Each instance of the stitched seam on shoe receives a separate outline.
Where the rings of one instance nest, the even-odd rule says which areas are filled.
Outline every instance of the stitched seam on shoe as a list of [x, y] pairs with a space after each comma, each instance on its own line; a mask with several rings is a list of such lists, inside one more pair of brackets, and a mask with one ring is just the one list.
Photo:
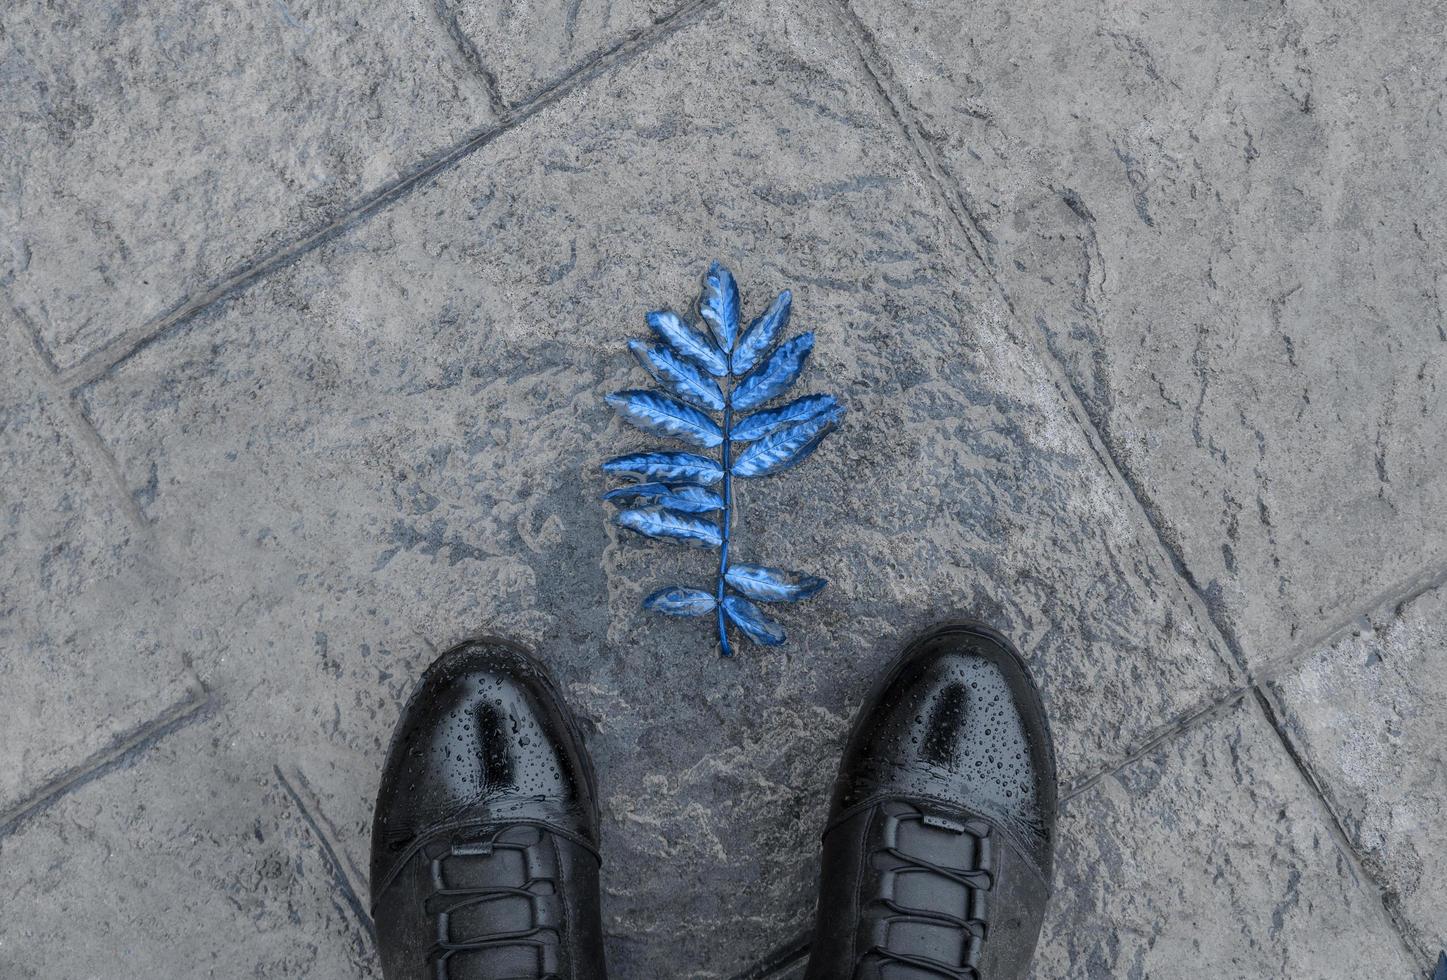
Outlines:
[[[563, 910], [563, 919], [560, 930], [559, 955], [561, 959], [571, 948], [568, 942], [572, 919], [572, 909], [569, 898], [570, 890], [562, 887], [565, 864], [556, 836], [550, 839], [558, 874], [558, 880], [554, 882], [554, 888], [563, 894], [558, 896]], [[577, 965], [572, 956], [568, 955], [567, 976], [573, 978], [577, 976]]]

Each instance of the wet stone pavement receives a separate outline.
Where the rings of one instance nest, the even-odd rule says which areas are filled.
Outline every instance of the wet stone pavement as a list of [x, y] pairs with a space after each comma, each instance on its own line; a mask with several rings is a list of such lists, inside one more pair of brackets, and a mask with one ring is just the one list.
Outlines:
[[[1056, 892], [1034, 969], [1050, 977], [1420, 977], [1447, 936], [1447, 509], [1447, 329], [1441, 304], [1447, 185], [1433, 160], [1447, 82], [1438, 9], [1392, 1], [1383, 13], [1316, 3], [1212, 5], [704, 0], [544, 6], [304, 0], [206, 7], [20, 2], [0, 32], [0, 70], [16, 110], [0, 119], [0, 727], [0, 977], [377, 977], [365, 876], [371, 801], [387, 737], [412, 683], [442, 648], [483, 631], [523, 640], [551, 666], [582, 722], [603, 783], [605, 927], [614, 977], [800, 977], [828, 786], [846, 728], [876, 672], [919, 627], [957, 613], [988, 619], [1014, 638], [1031, 661], [1054, 725], [1063, 785]], [[720, 661], [698, 624], [645, 617], [637, 603], [659, 583], [698, 572], [699, 554], [640, 542], [609, 524], [600, 460], [646, 445], [602, 400], [641, 379], [625, 345], [649, 308], [689, 306], [711, 258], [735, 269], [751, 314], [786, 287], [818, 346], [804, 383], [849, 405], [845, 427], [789, 476], [744, 487], [735, 539], [745, 552], [828, 577], [830, 588], [784, 615], [789, 644]]]

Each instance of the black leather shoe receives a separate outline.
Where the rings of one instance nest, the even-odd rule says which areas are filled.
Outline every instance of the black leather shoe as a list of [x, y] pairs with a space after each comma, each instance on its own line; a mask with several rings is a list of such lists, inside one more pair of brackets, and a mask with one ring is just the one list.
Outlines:
[[573, 719], [543, 667], [522, 649], [499, 640], [464, 643], [441, 656], [427, 671], [405, 707], [388, 752], [377, 800], [372, 836], [371, 887], [379, 950], [386, 980], [600, 980], [604, 975], [599, 896], [598, 815], [592, 767]]
[[807, 980], [938, 980], [944, 978], [1015, 980], [1026, 976], [1050, 893], [1057, 788], [1053, 748], [1039, 695], [1021, 658], [999, 633], [975, 623], [939, 627], [916, 640], [892, 666], [857, 719], [843, 758], [823, 842], [821, 888]]

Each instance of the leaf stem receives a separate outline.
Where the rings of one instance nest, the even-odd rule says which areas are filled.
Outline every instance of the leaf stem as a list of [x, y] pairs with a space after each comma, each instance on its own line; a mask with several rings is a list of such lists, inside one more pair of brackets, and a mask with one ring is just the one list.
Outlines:
[[726, 576], [729, 567], [728, 563], [732, 509], [731, 457], [732, 401], [733, 380], [730, 376], [726, 381], [724, 394], [722, 459], [723, 477], [723, 494], [724, 506], [722, 510], [720, 560], [716, 591], [717, 619], [721, 655], [728, 658], [733, 653], [728, 639], [726, 615], [724, 607]]

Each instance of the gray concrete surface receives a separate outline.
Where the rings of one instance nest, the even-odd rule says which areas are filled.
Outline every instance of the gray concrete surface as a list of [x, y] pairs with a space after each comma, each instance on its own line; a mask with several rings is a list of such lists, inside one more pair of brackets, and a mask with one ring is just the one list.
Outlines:
[[[840, 739], [872, 676], [915, 628], [957, 611], [996, 621], [1028, 652], [1053, 719], [1065, 788], [1056, 893], [1037, 976], [1416, 976], [1443, 942], [1445, 648], [1435, 584], [1447, 576], [1447, 525], [1440, 506], [1447, 330], [1437, 298], [1445, 201], [1431, 142], [1444, 90], [1440, 9], [1403, 5], [1400, 18], [1317, 4], [1202, 8], [885, 3], [483, 4], [423, 0], [379, 10], [340, 2], [215, 7], [21, 4], [0, 35], [0, 69], [20, 108], [0, 124], [3, 330], [0, 334], [0, 644], [0, 976], [375, 976], [363, 870], [380, 754], [411, 683], [440, 648], [480, 630], [520, 637], [552, 665], [586, 724], [604, 784], [606, 925], [612, 974], [625, 977], [794, 977], [811, 913], [817, 837]], [[696, 626], [644, 618], [638, 599], [697, 556], [618, 537], [598, 503], [600, 459], [643, 444], [607, 411], [602, 394], [638, 380], [624, 345], [649, 307], [688, 304], [711, 257], [733, 265], [752, 308], [785, 286], [819, 342], [808, 383], [849, 403], [848, 424], [808, 465], [744, 497], [739, 546], [825, 573], [832, 588], [786, 616], [790, 645], [720, 663]]]

